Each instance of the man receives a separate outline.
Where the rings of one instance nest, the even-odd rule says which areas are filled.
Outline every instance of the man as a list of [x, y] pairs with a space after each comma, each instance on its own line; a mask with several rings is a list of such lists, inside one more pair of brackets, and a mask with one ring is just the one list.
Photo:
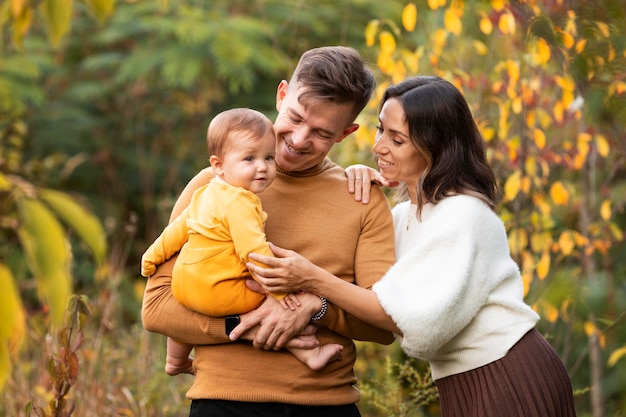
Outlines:
[[[282, 308], [273, 297], [268, 297], [258, 309], [238, 317], [212, 318], [191, 312], [178, 304], [171, 296], [172, 259], [160, 267], [148, 281], [142, 309], [144, 328], [195, 345], [194, 382], [187, 395], [192, 400], [190, 417], [214, 416], [360, 416], [356, 403], [359, 398], [353, 366], [356, 359], [354, 339], [389, 344], [393, 341], [393, 335], [362, 322], [313, 294], [298, 294], [302, 305], [294, 311]], [[347, 192], [345, 171], [326, 158], [333, 145], [340, 142], [358, 128], [354, 120], [368, 102], [375, 85], [374, 78], [357, 52], [347, 47], [325, 47], [311, 50], [303, 54], [289, 83], [284, 80], [278, 86], [276, 100], [278, 115], [275, 122], [277, 176], [272, 186], [260, 195], [264, 209], [268, 214], [266, 232], [268, 241], [298, 252], [329, 272], [357, 285], [368, 288], [381, 278], [395, 260], [393, 223], [386, 198], [378, 188], [372, 188], [369, 204], [360, 204]], [[320, 344], [337, 343], [344, 345], [341, 360], [330, 363], [320, 371], [312, 371], [281, 347], [311, 323], [315, 323]], [[194, 190], [210, 181], [213, 173], [206, 169], [191, 180], [181, 195], [172, 213], [172, 219], [187, 206]], [[232, 342], [226, 334], [240, 319], [241, 323], [233, 332], [233, 338], [253, 340]]]

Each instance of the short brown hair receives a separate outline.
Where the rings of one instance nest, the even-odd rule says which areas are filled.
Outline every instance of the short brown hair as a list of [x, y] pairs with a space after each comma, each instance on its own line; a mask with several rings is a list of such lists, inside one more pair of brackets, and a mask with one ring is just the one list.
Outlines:
[[270, 132], [274, 134], [273, 124], [270, 119], [260, 112], [249, 108], [235, 108], [224, 111], [215, 116], [210, 123], [207, 130], [207, 144], [209, 155], [214, 155], [222, 157], [228, 141], [232, 139], [232, 134], [236, 132], [247, 132], [256, 137], [262, 137]]
[[300, 86], [304, 87], [304, 91], [298, 98], [299, 100], [309, 98], [337, 103], [353, 103], [352, 122], [368, 103], [375, 87], [375, 80], [373, 75], [358, 52], [353, 48], [341, 46], [327, 46], [308, 50], [302, 55], [291, 78]]

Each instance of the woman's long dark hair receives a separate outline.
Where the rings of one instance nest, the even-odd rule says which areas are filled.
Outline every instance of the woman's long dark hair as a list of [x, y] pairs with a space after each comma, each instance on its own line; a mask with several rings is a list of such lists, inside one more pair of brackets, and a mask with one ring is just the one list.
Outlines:
[[[441, 78], [432, 76], [418, 76], [403, 81], [386, 89], [381, 102], [381, 107], [389, 98], [397, 98], [402, 104], [408, 124], [411, 141], [423, 154], [428, 164], [417, 187], [418, 214], [426, 202], [437, 203], [447, 196], [458, 194], [468, 194], [480, 198], [493, 210], [499, 200], [495, 176], [486, 159], [484, 142], [465, 99], [458, 89], [449, 82]], [[408, 190], [406, 184], [401, 184], [396, 193], [396, 199], [405, 201], [408, 197]]]

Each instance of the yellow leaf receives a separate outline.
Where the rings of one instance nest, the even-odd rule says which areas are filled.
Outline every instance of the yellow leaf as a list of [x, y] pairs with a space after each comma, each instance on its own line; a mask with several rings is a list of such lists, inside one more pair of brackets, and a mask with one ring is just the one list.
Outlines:
[[536, 45], [537, 51], [534, 55], [534, 60], [536, 64], [540, 65], [548, 62], [550, 58], [551, 52], [550, 48], [547, 42], [542, 38], [538, 38]]
[[530, 128], [532, 128], [534, 125], [535, 127], [537, 117], [536, 116], [536, 112], [533, 110], [531, 109], [526, 112], [526, 126]]
[[609, 143], [604, 135], [599, 134], [595, 136], [596, 141], [596, 145], [598, 152], [601, 156], [605, 158], [608, 157], [610, 149]]
[[0, 390], [3, 388], [10, 375], [11, 371], [11, 363], [8, 348], [5, 343], [0, 343]]
[[558, 100], [555, 104], [553, 108], [553, 115], [555, 120], [559, 123], [563, 122], [564, 114], [564, 110], [565, 108], [562, 101]]
[[507, 60], [506, 65], [507, 73], [509, 77], [509, 82], [510, 86], [514, 86], [518, 83], [520, 74], [520, 70], [519, 65], [516, 61], [512, 60]]
[[57, 48], [63, 36], [69, 31], [71, 23], [71, 18], [73, 10], [73, 0], [43, 0], [39, 8], [44, 20], [52, 46]]
[[500, 16], [498, 23], [498, 27], [500, 31], [504, 34], [514, 34], [516, 29], [515, 19], [511, 12], [507, 11]]
[[531, 284], [533, 280], [533, 277], [532, 273], [528, 272], [522, 272], [521, 275], [524, 291], [523, 289], [523, 294], [524, 298], [529, 293]]
[[21, 44], [21, 40], [26, 33], [27, 33], [31, 26], [33, 18], [33, 10], [30, 8], [26, 8], [20, 16], [13, 19], [13, 35], [14, 39], [17, 44]]
[[379, 25], [379, 20], [373, 20], [369, 21], [366, 27], [365, 32], [366, 46], [370, 47], [374, 45], [375, 40]]
[[546, 277], [549, 271], [550, 267], [550, 256], [548, 252], [544, 251], [537, 266], [537, 276], [538, 276], [540, 280], [544, 280]]
[[508, 177], [505, 183], [504, 190], [505, 191], [504, 196], [505, 201], [512, 201], [516, 197], [519, 192], [521, 188], [521, 172], [518, 170], [516, 170]]
[[621, 228], [616, 224], [612, 222], [609, 225], [611, 232], [617, 241], [622, 241], [624, 238], [623, 232]]
[[12, 188], [12, 184], [7, 178], [7, 177], [0, 172], [0, 191], [7, 191]]
[[18, 289], [16, 287], [14, 278], [9, 268], [4, 264], [0, 262], [0, 288], [3, 288], [0, 292], [0, 344], [6, 344], [9, 348], [10, 353], [15, 353], [19, 347], [24, 335], [25, 329], [25, 316]]
[[622, 346], [611, 353], [608, 360], [607, 365], [610, 367], [614, 366], [622, 357], [626, 356], [626, 346]]
[[589, 244], [589, 239], [577, 231], [573, 231], [575, 232], [572, 232], [576, 245], [580, 247], [584, 246]]
[[44, 189], [39, 193], [42, 199], [47, 205], [53, 209], [58, 218], [59, 218], [74, 231], [91, 250], [97, 262], [101, 263], [105, 260], [107, 249], [106, 234], [99, 219], [81, 205], [78, 201], [66, 194], [52, 189]]
[[527, 247], [528, 243], [528, 237], [526, 231], [522, 229], [516, 228], [511, 230], [508, 236], [508, 240], [510, 249], [513, 255], [517, 255], [521, 253], [523, 249]]
[[578, 155], [582, 161], [583, 163], [587, 157], [589, 153], [590, 148], [589, 143], [588, 141], [581, 140], [577, 140], [577, 145]]
[[537, 174], [537, 169], [536, 158], [533, 156], [529, 156], [526, 160], [524, 164], [525, 170], [526, 170], [526, 174], [531, 177], [535, 177]]
[[444, 23], [446, 30], [458, 36], [461, 32], [462, 28], [462, 24], [459, 13], [456, 8], [450, 8], [445, 11], [444, 17]]
[[567, 205], [569, 201], [569, 193], [560, 180], [551, 185], [550, 191], [550, 195], [555, 204], [563, 206]]
[[14, 19], [20, 16], [21, 16], [25, 9], [26, 4], [26, 0], [11, 0], [11, 13]]
[[545, 251], [549, 249], [552, 243], [552, 239], [550, 234], [545, 232], [536, 232], [531, 235], [531, 248], [536, 252], [541, 252]]
[[481, 17], [479, 22], [479, 26], [480, 30], [483, 34], [488, 35], [492, 32], [493, 28], [493, 25], [490, 19], [487, 15], [486, 13], [482, 12], [480, 13]]
[[377, 60], [377, 65], [383, 74], [390, 74], [392, 73], [393, 63], [392, 58], [390, 54], [380, 53]]
[[600, 208], [600, 217], [606, 222], [608, 222], [611, 218], [611, 200], [604, 200], [601, 205]]
[[433, 47], [438, 49], [442, 48], [445, 44], [449, 33], [442, 29], [438, 29], [431, 37]]
[[446, 0], [428, 0], [428, 7], [432, 10], [436, 10], [446, 5]]
[[491, 5], [495, 11], [499, 11], [503, 9], [505, 4], [504, 0], [492, 0], [490, 1]]
[[416, 75], [419, 71], [419, 64], [420, 60], [424, 53], [424, 49], [420, 47], [415, 52], [411, 52], [406, 49], [402, 49], [402, 53], [404, 60], [407, 65], [410, 72]]
[[599, 334], [600, 332], [599, 330], [594, 323], [590, 321], [586, 321], [584, 324], [584, 331], [587, 336], [590, 336], [594, 334]]
[[598, 27], [598, 28], [604, 37], [607, 38], [610, 36], [610, 32], [609, 27], [606, 23], [598, 21], [595, 21], [595, 22]]
[[379, 38], [381, 50], [381, 54], [390, 55], [395, 51], [396, 47], [396, 42], [394, 36], [390, 32], [385, 30], [380, 33]]
[[[616, 93], [618, 94], [622, 94], [626, 92], [626, 82], [620, 81], [616, 81], [610, 86], [613, 87], [614, 87]], [[625, 57], [626, 55], [626, 49], [625, 51]]]
[[546, 142], [546, 137], [545, 133], [541, 130], [537, 128], [536, 128], [534, 129], [533, 130], [533, 138], [535, 143], [539, 149], [544, 149]]
[[483, 56], [487, 55], [489, 51], [487, 47], [483, 42], [476, 40], [475, 39], [472, 43], [478, 55]]
[[543, 308], [543, 312], [546, 319], [547, 320], [551, 323], [555, 323], [557, 320], [559, 316], [559, 312], [557, 308], [550, 304], [546, 303], [545, 302], [542, 306]]
[[583, 52], [586, 46], [587, 40], [585, 39], [580, 39], [576, 44], [576, 53], [580, 54], [581, 53]]
[[573, 46], [575, 41], [574, 40], [573, 36], [568, 32], [561, 32], [564, 46], [568, 49], [572, 47]]
[[25, 329], [25, 316], [18, 289], [15, 284], [15, 280], [8, 267], [0, 262], [0, 290], [0, 392], [10, 374], [11, 364], [10, 357], [18, 352], [24, 339]]
[[571, 233], [566, 231], [561, 234], [558, 241], [558, 244], [562, 253], [567, 256], [571, 254], [574, 248], [574, 241], [572, 237]]
[[99, 22], [102, 22], [113, 13], [115, 0], [85, 0], [86, 3], [97, 18]]
[[415, 29], [417, 18], [417, 9], [415, 3], [408, 3], [404, 8], [402, 14], [402, 22], [404, 27], [407, 31], [411, 32]]
[[68, 242], [63, 229], [58, 221], [49, 210], [40, 201], [30, 198], [19, 198], [17, 202], [19, 216], [22, 222], [18, 230], [18, 237], [28, 260], [28, 265], [36, 279], [38, 296], [50, 305], [50, 313], [53, 323], [57, 324], [61, 323], [65, 312], [67, 301], [71, 293], [70, 260], [71, 256]]
[[514, 114], [520, 114], [523, 108], [522, 98], [521, 97], [517, 97], [513, 99], [511, 108]]
[[492, 140], [495, 135], [495, 129], [492, 127], [485, 127], [482, 131], [483, 138], [488, 142]]

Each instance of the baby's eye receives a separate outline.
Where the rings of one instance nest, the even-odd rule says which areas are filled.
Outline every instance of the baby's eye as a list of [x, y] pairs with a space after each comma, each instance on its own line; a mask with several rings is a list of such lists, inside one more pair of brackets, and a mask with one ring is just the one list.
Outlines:
[[244, 161], [248, 161], [249, 162], [254, 161], [254, 157], [252, 156], [248, 156], [244, 158]]
[[275, 160], [275, 156], [273, 155], [268, 155], [266, 158], [267, 161], [273, 161]]

